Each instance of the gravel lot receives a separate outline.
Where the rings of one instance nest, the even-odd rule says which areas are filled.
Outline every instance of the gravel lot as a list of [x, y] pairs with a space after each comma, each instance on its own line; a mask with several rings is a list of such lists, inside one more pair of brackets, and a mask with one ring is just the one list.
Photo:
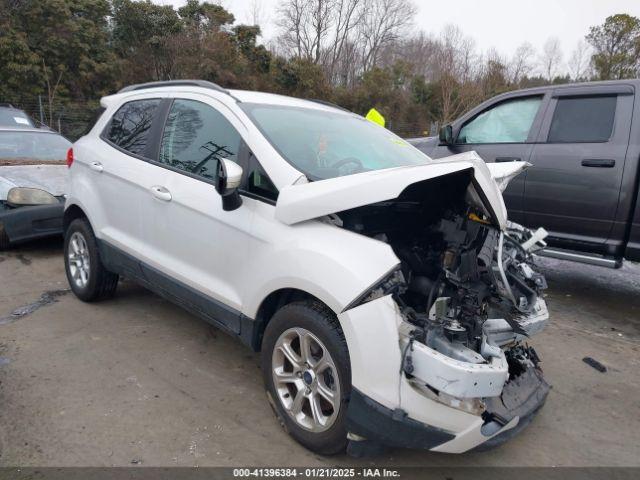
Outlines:
[[[531, 426], [508, 444], [489, 452], [455, 455], [396, 450], [378, 458], [360, 460], [344, 457], [321, 458], [300, 447], [281, 430], [265, 399], [257, 356], [223, 333], [130, 282], [122, 282], [114, 300], [92, 305], [81, 303], [68, 291], [62, 263], [60, 242], [42, 242], [0, 253], [0, 466], [146, 466], [347, 465], [421, 465], [640, 466], [640, 266], [629, 264], [615, 271], [551, 260], [540, 260], [550, 285], [548, 300], [553, 322], [533, 342], [542, 358], [547, 379], [554, 385], [545, 407]], [[589, 355], [608, 367], [604, 374], [581, 361]], [[19, 319], [10, 314], [17, 309], [32, 304]]]

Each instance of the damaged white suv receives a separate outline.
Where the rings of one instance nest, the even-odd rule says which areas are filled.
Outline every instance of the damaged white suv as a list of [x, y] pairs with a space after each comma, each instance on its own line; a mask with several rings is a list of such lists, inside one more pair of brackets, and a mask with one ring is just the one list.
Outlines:
[[299, 442], [314, 451], [329, 455], [347, 448], [356, 455], [384, 446], [423, 448], [443, 452], [461, 452], [501, 442], [527, 424], [546, 400], [549, 387], [543, 378], [536, 353], [525, 341], [543, 328], [549, 316], [542, 295], [546, 282], [533, 266], [531, 252], [542, 245], [543, 231], [533, 233], [508, 222], [500, 188], [526, 164], [486, 165], [474, 152], [434, 161], [392, 133], [356, 115], [327, 104], [262, 93], [228, 90], [204, 81], [173, 81], [131, 86], [101, 100], [105, 111], [88, 135], [77, 141], [69, 155], [70, 183], [64, 217], [66, 271], [71, 288], [81, 300], [93, 301], [114, 295], [119, 274], [135, 280], [239, 338], [261, 354], [267, 394], [282, 425]]

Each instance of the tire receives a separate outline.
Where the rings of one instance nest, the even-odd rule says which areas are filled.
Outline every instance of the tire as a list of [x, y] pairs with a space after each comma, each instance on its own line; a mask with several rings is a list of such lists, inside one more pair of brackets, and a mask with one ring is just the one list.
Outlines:
[[65, 233], [64, 246], [64, 253], [65, 269], [68, 281], [72, 291], [81, 301], [90, 302], [110, 298], [114, 295], [117, 287], [118, 275], [107, 270], [101, 261], [95, 236], [91, 227], [87, 220], [81, 218], [72, 221]]
[[3, 225], [0, 222], [0, 251], [7, 250], [10, 246], [10, 241], [8, 235], [7, 235]]
[[[320, 302], [304, 301], [285, 305], [276, 312], [268, 324], [263, 337], [261, 358], [266, 391], [270, 402], [283, 428], [297, 441], [310, 450], [323, 455], [330, 455], [343, 452], [347, 444], [346, 414], [351, 388], [351, 376], [349, 355], [345, 338], [335, 314]], [[310, 345], [307, 366], [305, 366], [301, 348], [302, 342]], [[287, 345], [294, 351], [285, 356], [283, 348]], [[289, 358], [298, 360], [296, 366]], [[277, 371], [281, 380], [275, 381]]]

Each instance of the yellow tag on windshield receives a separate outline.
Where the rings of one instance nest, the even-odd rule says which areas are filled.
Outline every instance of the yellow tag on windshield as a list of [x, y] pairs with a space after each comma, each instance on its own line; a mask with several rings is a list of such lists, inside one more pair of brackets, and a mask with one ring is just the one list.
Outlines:
[[383, 127], [385, 126], [385, 119], [375, 108], [371, 108], [367, 114], [365, 118], [370, 121]]

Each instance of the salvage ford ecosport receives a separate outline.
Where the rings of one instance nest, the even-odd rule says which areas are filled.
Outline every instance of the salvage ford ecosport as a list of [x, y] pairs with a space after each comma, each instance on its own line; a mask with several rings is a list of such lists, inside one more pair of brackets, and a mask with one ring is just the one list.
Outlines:
[[260, 352], [268, 397], [283, 427], [303, 446], [326, 455], [348, 448], [355, 455], [385, 446], [423, 448], [443, 452], [462, 452], [499, 443], [526, 426], [545, 401], [549, 388], [542, 375], [539, 357], [526, 340], [544, 327], [549, 315], [542, 294], [546, 279], [532, 265], [533, 251], [543, 246], [544, 230], [532, 232], [508, 221], [500, 189], [527, 164], [487, 165], [473, 152], [434, 161], [384, 128], [329, 104], [263, 93], [227, 90], [205, 81], [172, 81], [130, 86], [101, 100], [105, 111], [87, 136], [77, 141], [69, 153], [70, 181], [64, 216], [66, 273], [73, 292], [85, 302], [113, 296], [120, 275], [130, 278], [196, 314]]

